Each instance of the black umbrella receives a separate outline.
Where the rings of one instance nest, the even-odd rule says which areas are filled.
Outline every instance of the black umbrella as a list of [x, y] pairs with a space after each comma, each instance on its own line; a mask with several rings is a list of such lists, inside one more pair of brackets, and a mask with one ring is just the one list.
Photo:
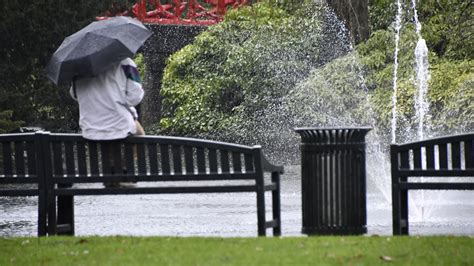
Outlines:
[[112, 65], [128, 57], [132, 57], [143, 44], [152, 34], [142, 23], [135, 19], [129, 17], [119, 16], [99, 21], [93, 22], [81, 30], [67, 37], [53, 55], [46, 68], [48, 78], [56, 84], [65, 84], [71, 82], [74, 78], [91, 77], [95, 76], [106, 70]]

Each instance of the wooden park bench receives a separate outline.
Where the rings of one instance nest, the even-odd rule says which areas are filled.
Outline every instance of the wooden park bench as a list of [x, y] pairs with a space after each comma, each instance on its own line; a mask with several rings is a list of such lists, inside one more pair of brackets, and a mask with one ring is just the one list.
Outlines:
[[[77, 134], [55, 134], [40, 132], [29, 134], [18, 134], [0, 135], [0, 148], [3, 152], [0, 158], [0, 196], [38, 196], [38, 235], [74, 234], [74, 196], [87, 195], [161, 194], [166, 193], [209, 193], [254, 192], [256, 196], [258, 235], [265, 236], [267, 228], [273, 228], [273, 235], [281, 235], [280, 200], [280, 176], [284, 167], [271, 165], [265, 158], [260, 146], [246, 146], [228, 143], [189, 138], [160, 136], [136, 136], [121, 140], [109, 141], [90, 141]], [[271, 191], [273, 219], [266, 221], [265, 191]], [[136, 187], [106, 187], [101, 184], [109, 182], [137, 182]], [[179, 186], [166, 186], [168, 181], [182, 181]], [[83, 183], [100, 183], [100, 186], [84, 186]], [[29, 184], [31, 188], [24, 188], [23, 184]]]
[[[453, 181], [453, 177], [465, 178], [474, 177], [474, 133], [449, 136], [414, 142], [400, 145], [393, 144], [390, 149], [391, 153], [392, 199], [393, 223], [393, 235], [408, 235], [409, 231], [408, 212], [408, 190], [474, 190], [474, 182], [463, 182]], [[418, 182], [423, 177], [429, 178], [436, 177], [446, 179], [442, 182]]]

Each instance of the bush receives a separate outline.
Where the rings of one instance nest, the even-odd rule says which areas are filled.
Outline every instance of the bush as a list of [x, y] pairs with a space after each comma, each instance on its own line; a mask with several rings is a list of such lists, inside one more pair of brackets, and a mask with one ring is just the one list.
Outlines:
[[161, 92], [163, 96], [163, 118], [160, 123], [164, 131], [171, 134], [196, 134], [212, 132], [228, 131], [229, 126], [244, 121], [250, 125], [255, 118], [255, 114], [272, 106], [280, 106], [282, 98], [299, 82], [305, 79], [312, 69], [320, 66], [344, 54], [349, 50], [348, 39], [341, 24], [336, 24], [335, 16], [324, 7], [309, 3], [299, 9], [285, 9], [268, 3], [272, 1], [262, 1], [255, 5], [230, 12], [226, 17], [224, 22], [214, 26], [197, 37], [195, 42], [170, 57], [164, 73], [163, 84]]

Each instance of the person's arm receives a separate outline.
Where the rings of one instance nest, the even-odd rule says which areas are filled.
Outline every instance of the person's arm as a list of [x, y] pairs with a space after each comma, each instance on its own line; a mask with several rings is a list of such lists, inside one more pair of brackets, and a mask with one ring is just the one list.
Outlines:
[[126, 85], [125, 94], [126, 104], [129, 106], [135, 106], [139, 104], [143, 98], [144, 94], [139, 73], [135, 63], [130, 59], [122, 64], [122, 68], [125, 74], [126, 78]]

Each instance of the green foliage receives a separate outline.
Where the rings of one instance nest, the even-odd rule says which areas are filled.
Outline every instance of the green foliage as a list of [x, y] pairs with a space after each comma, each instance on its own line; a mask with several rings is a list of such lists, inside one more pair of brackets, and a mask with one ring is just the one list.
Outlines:
[[[430, 51], [434, 52], [441, 57], [445, 56], [451, 59], [459, 60], [472, 58], [474, 51], [474, 25], [473, 21], [474, 7], [472, 1], [460, 0], [425, 0], [416, 2], [419, 20], [422, 25], [422, 35], [426, 40]], [[388, 0], [369, 0], [369, 13], [372, 32], [388, 29], [394, 22], [397, 9], [396, 1]], [[401, 1], [402, 9], [402, 23], [404, 27], [413, 22], [414, 17], [412, 1]]]
[[[375, 32], [375, 31], [388, 28], [394, 20], [397, 8], [395, 0], [369, 0], [369, 21], [371, 32]], [[403, 2], [402, 0], [399, 1]]]
[[[428, 99], [430, 106], [430, 122], [434, 132], [441, 134], [445, 132], [474, 130], [473, 80], [473, 60], [452, 60], [447, 57], [440, 58], [437, 54], [431, 52], [429, 56], [430, 66], [430, 73]], [[389, 130], [392, 113], [392, 102], [394, 57], [394, 33], [386, 30], [381, 30], [372, 34], [371, 38], [356, 48], [366, 69], [366, 80], [369, 87], [374, 89], [371, 93], [371, 99], [379, 127]], [[400, 118], [398, 122], [401, 130], [414, 127], [415, 105], [414, 99], [416, 98], [414, 52], [417, 37], [413, 29], [406, 27], [402, 32], [400, 40], [398, 59], [399, 64], [397, 78], [397, 113]]]
[[12, 121], [11, 118], [13, 113], [14, 112], [10, 110], [6, 110], [4, 111], [0, 111], [0, 134], [7, 133], [9, 133], [20, 127], [23, 123], [22, 121]]
[[137, 66], [137, 68], [139, 72], [141, 80], [143, 81], [145, 77], [146, 67], [145, 61], [144, 57], [142, 53], [137, 53], [133, 59]]
[[422, 19], [423, 27], [421, 32], [429, 45], [430, 50], [435, 51], [438, 56], [444, 56], [450, 59], [460, 60], [467, 59], [471, 59], [474, 54], [474, 25], [473, 21], [474, 9], [473, 1], [457, 0], [424, 0], [419, 8], [419, 15]]
[[432, 66], [431, 71], [431, 79], [429, 83], [429, 94], [431, 105], [432, 123], [435, 130], [443, 132], [450, 131], [455, 128], [461, 131], [470, 131], [474, 130], [474, 60], [453, 61], [447, 60], [443, 60]]
[[[299, 9], [283, 8], [262, 1], [255, 5], [230, 12], [226, 17], [224, 22], [210, 28], [196, 38], [195, 42], [170, 57], [164, 75], [161, 92], [164, 97], [162, 127], [166, 132], [174, 134], [194, 134], [226, 129], [237, 121], [253, 120], [255, 112], [279, 103], [281, 97], [285, 96], [297, 83], [305, 78], [313, 68], [321, 65], [347, 52], [348, 48], [342, 33], [341, 29], [323, 27], [328, 23], [327, 12], [324, 8], [313, 4], [307, 4]], [[322, 45], [323, 41], [332, 41], [333, 46]]]

